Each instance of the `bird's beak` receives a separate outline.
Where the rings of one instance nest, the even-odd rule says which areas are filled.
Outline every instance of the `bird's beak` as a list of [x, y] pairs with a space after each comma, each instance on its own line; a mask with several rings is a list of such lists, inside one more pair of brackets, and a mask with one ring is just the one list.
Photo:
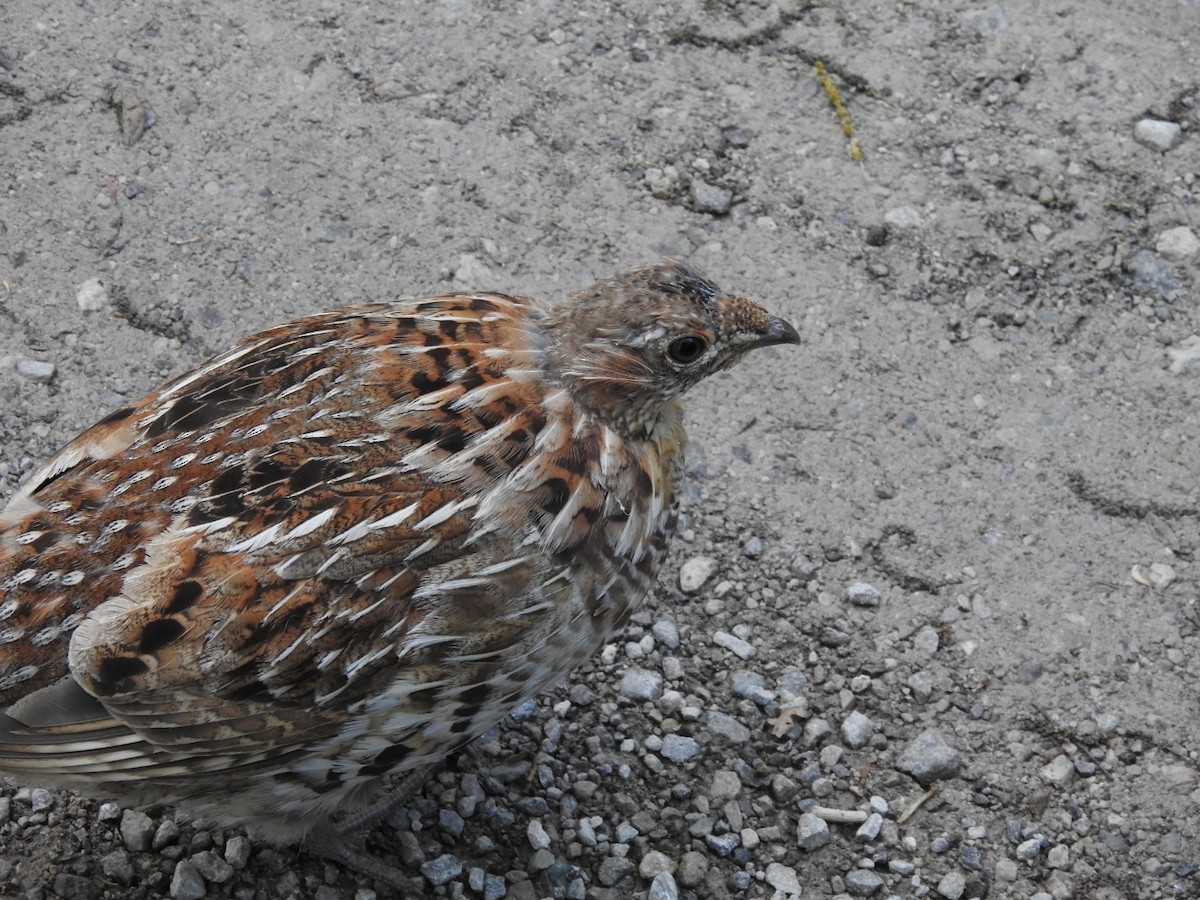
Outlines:
[[801, 337], [793, 326], [778, 316], [767, 316], [767, 328], [760, 331], [758, 335], [749, 342], [749, 348], [756, 348], [780, 344], [801, 344]]

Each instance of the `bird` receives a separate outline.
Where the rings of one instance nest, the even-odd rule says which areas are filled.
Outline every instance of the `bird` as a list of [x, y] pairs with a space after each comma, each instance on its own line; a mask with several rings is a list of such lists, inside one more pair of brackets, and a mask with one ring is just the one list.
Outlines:
[[460, 292], [333, 309], [264, 331], [104, 418], [63, 447], [19, 488], [0, 516], [0, 772], [16, 783], [66, 788], [135, 805], [167, 804], [280, 845], [306, 843], [324, 856], [417, 893], [410, 879], [363, 851], [352, 837], [411, 795], [434, 766], [597, 653], [651, 591], [676, 527], [684, 468], [683, 392], [757, 348], [800, 343], [796, 329], [749, 298], [725, 292], [687, 263], [670, 260], [629, 271], [553, 301], [506, 293]]

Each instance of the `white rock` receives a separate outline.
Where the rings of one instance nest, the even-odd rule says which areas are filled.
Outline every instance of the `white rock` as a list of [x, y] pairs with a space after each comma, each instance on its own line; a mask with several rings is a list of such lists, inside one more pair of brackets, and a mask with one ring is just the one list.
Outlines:
[[869, 842], [875, 840], [878, 836], [882, 828], [883, 822], [883, 818], [881, 814], [873, 811], [864, 823], [856, 830], [855, 839], [864, 842]]
[[757, 652], [753, 645], [742, 639], [723, 631], [716, 631], [713, 636], [713, 642], [725, 648], [743, 660], [753, 659]]
[[1062, 788], [1068, 787], [1073, 783], [1075, 776], [1074, 763], [1064, 754], [1058, 756], [1040, 770], [1041, 777], [1047, 782]]
[[1166, 230], [1159, 235], [1155, 247], [1156, 251], [1161, 258], [1177, 263], [1186, 261], [1200, 252], [1200, 239], [1186, 225]]
[[529, 843], [535, 849], [545, 849], [549, 848], [551, 841], [540, 820], [532, 819], [527, 825], [526, 830]]
[[18, 374], [27, 379], [42, 384], [47, 384], [53, 380], [56, 370], [54, 363], [38, 360], [21, 359], [16, 364], [16, 370]]
[[847, 588], [846, 595], [848, 600], [855, 605], [865, 607], [879, 607], [881, 597], [880, 592], [872, 585], [862, 582], [855, 582]]
[[107, 306], [109, 302], [108, 288], [103, 284], [99, 278], [92, 278], [83, 282], [77, 289], [76, 299], [79, 309], [85, 312], [99, 311]]
[[1161, 120], [1146, 118], [1137, 122], [1134, 128], [1134, 138], [1143, 145], [1160, 151], [1165, 152], [1177, 146], [1181, 139], [1181, 129], [1179, 124]]
[[778, 863], [769, 863], [766, 868], [765, 879], [769, 885], [786, 897], [800, 897], [802, 890], [795, 869]]
[[871, 719], [860, 712], [854, 711], [843, 721], [840, 730], [843, 740], [853, 748], [861, 748], [869, 741], [875, 730], [875, 726]]
[[962, 896], [965, 891], [965, 877], [961, 872], [955, 871], [950, 871], [940, 881], [937, 887], [938, 893], [947, 900], [957, 900]]
[[804, 813], [799, 817], [797, 829], [797, 837], [799, 845], [804, 851], [813, 851], [829, 842], [830, 836], [828, 825], [824, 820], [812, 813]]
[[717, 572], [717, 563], [714, 558], [703, 556], [697, 556], [686, 561], [680, 568], [679, 579], [680, 589], [685, 593], [693, 594], [698, 592], [701, 587]]

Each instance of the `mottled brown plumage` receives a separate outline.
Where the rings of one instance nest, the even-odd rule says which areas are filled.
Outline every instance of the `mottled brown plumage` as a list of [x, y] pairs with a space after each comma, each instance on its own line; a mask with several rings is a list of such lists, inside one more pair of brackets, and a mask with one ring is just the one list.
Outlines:
[[746, 299], [726, 294], [684, 265], [670, 263], [625, 274], [556, 303], [499, 294], [454, 294], [332, 311], [271, 329], [111, 415], [70, 443], [26, 483], [0, 516], [0, 710], [0, 771], [21, 782], [61, 785], [128, 800], [179, 803], [222, 822], [245, 823], [279, 843], [300, 839], [320, 817], [368, 800], [383, 776], [426, 767], [493, 726], [507, 712], [594, 654], [649, 591], [675, 527], [683, 435], [680, 393], [755, 347], [799, 341], [794, 329]]

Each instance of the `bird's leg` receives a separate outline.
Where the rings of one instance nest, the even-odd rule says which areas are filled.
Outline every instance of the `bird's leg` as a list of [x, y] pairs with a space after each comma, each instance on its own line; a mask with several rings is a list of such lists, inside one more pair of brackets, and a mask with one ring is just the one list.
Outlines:
[[428, 783], [434, 767], [423, 767], [409, 774], [394, 788], [378, 801], [360, 812], [336, 823], [334, 828], [343, 835], [362, 831], [375, 825], [387, 818], [395, 811], [408, 805], [414, 796]]
[[313, 853], [398, 889], [405, 898], [420, 900], [427, 894], [420, 882], [368, 853], [363, 847], [367, 830], [409, 803], [427, 781], [430, 769], [423, 768], [408, 775], [397, 787], [371, 806], [340, 821], [326, 821], [312, 830], [305, 840], [305, 847]]

